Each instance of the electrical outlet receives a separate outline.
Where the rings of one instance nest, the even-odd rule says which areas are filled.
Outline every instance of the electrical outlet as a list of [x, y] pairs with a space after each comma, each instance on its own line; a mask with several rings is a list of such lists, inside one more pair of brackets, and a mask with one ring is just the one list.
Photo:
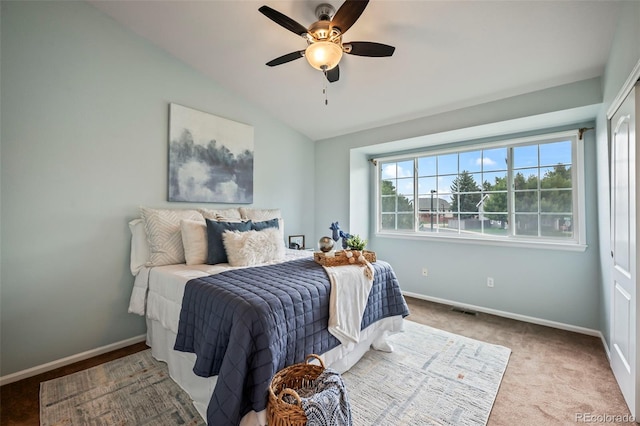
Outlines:
[[428, 275], [428, 270], [427, 268], [423, 268], [422, 271], [422, 275], [425, 277], [429, 276]]
[[487, 277], [487, 287], [492, 288], [494, 287], [494, 278], [490, 277]]

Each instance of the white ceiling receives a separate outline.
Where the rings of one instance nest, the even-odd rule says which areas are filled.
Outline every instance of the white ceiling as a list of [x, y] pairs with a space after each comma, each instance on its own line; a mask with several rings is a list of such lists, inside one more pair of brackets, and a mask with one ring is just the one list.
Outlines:
[[[572, 0], [534, 1], [426, 1], [372, 0], [360, 18], [344, 36], [343, 41], [373, 41], [396, 46], [394, 56], [387, 58], [373, 58], [345, 55], [340, 63], [340, 81], [327, 85], [329, 105], [324, 104], [325, 77], [302, 59], [271, 68], [264, 63], [284, 54], [305, 48], [305, 41], [257, 12], [260, 6], [266, 4], [305, 26], [315, 21], [314, 8], [325, 0], [276, 1], [272, 0], [200, 1], [88, 1], [135, 32], [242, 97], [263, 108], [288, 125], [313, 140], [319, 140], [577, 81], [602, 76], [618, 18], [621, 2]], [[332, 2], [337, 10], [343, 1]]]

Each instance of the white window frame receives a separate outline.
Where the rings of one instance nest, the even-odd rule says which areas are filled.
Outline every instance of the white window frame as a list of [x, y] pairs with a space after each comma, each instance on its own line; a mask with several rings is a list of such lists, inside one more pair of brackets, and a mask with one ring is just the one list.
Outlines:
[[[388, 156], [381, 156], [374, 158], [375, 170], [374, 188], [375, 194], [375, 237], [427, 240], [440, 240], [448, 242], [457, 242], [469, 244], [479, 244], [579, 251], [583, 251], [587, 249], [586, 232], [585, 180], [584, 171], [584, 141], [580, 137], [579, 130], [572, 130], [504, 140], [439, 149], [431, 149], [419, 152]], [[417, 158], [421, 157], [465, 152], [483, 149], [501, 148], [511, 148], [519, 146], [552, 142], [559, 139], [570, 139], [572, 143], [572, 167], [573, 226], [574, 232], [572, 238], [563, 239], [539, 237], [518, 236], [511, 233], [507, 236], [497, 236], [479, 233], [471, 235], [464, 233], [449, 234], [418, 231], [418, 213], [419, 203], [418, 193]], [[383, 162], [404, 161], [414, 160], [414, 230], [383, 230], [381, 226], [381, 166]], [[510, 158], [508, 168], [509, 182], [512, 183], [513, 163]], [[509, 201], [509, 217], [512, 224], [513, 209]], [[509, 191], [511, 199], [513, 191], [512, 187]], [[508, 154], [513, 150], [507, 149]]]

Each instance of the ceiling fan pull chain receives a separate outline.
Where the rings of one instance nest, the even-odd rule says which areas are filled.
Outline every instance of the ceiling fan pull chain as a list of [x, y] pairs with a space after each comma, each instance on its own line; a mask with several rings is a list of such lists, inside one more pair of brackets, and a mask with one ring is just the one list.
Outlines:
[[[329, 105], [328, 104], [327, 91], [327, 85], [326, 83], [327, 79], [325, 78], [322, 80], [324, 81], [323, 86], [323, 92], [325, 99], [325, 106]], [[325, 76], [326, 77], [327, 72], [326, 70], [322, 72]]]

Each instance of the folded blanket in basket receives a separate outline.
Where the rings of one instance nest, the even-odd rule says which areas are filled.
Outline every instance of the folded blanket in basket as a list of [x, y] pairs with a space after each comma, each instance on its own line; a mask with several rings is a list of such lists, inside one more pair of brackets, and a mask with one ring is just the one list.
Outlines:
[[331, 369], [325, 369], [313, 383], [311, 387], [298, 390], [298, 393], [301, 398], [301, 404], [307, 418], [307, 426], [352, 426], [352, 420], [349, 400], [345, 384], [340, 374]]

